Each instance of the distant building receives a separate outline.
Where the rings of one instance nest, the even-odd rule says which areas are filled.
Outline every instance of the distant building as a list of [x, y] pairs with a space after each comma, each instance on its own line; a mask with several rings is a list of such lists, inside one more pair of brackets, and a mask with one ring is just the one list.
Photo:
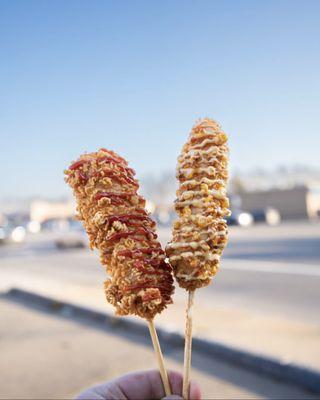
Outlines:
[[43, 201], [37, 200], [39, 201], [33, 201], [30, 206], [30, 216], [31, 220], [37, 221], [41, 223], [46, 220], [54, 218], [64, 218], [73, 217], [76, 211], [75, 209], [75, 205], [74, 201], [65, 202]]
[[307, 218], [314, 219], [320, 217], [320, 188], [310, 188], [306, 186], [298, 186], [298, 187], [283, 189], [273, 189], [262, 191], [241, 192], [241, 206], [243, 210], [251, 212], [255, 210], [260, 210], [269, 207], [277, 209], [280, 214], [282, 219], [298, 219]]

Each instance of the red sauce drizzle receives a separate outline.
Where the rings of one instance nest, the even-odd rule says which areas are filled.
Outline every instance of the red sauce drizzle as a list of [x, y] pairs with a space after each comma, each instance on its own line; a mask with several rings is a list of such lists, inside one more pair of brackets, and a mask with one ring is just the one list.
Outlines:
[[157, 234], [150, 229], [146, 227], [142, 226], [138, 226], [140, 227], [136, 229], [136, 231], [137, 233], [144, 234], [149, 237], [150, 236], [154, 238], [157, 238], [158, 237]]
[[[138, 234], [143, 234], [146, 232], [139, 232], [138, 228], [137, 230], [134, 230], [126, 232], [117, 232], [111, 235], [107, 240], [112, 242], [113, 241], [123, 238]], [[139, 242], [143, 242], [147, 239], [143, 238], [138, 238], [136, 236], [134, 240]]]
[[85, 184], [86, 182], [87, 184], [88, 178], [83, 172], [79, 171], [79, 177], [81, 182]]
[[139, 289], [146, 289], [150, 287], [151, 284], [152, 286], [152, 281], [150, 280], [148, 280], [141, 283], [134, 284], [126, 286], [124, 289], [124, 291], [129, 291]]
[[99, 157], [97, 160], [97, 162], [101, 162], [105, 161], [115, 164], [120, 164], [121, 162], [122, 161], [116, 158], [111, 155], [109, 155], [107, 156]]
[[148, 228], [144, 227], [141, 223], [144, 221], [149, 221], [151, 224], [151, 226], [155, 226], [155, 222], [150, 219], [148, 215], [123, 214], [122, 215], [114, 216], [108, 218], [109, 225], [116, 221], [118, 221], [124, 223], [128, 226], [134, 226], [138, 228], [141, 228], [145, 233], [154, 237], [157, 237], [155, 233], [151, 230]]
[[[128, 249], [119, 251], [117, 254], [118, 256], [122, 256], [137, 260], [134, 264], [133, 264], [139, 271], [147, 273], [155, 274], [159, 274], [159, 275], [163, 274], [164, 270], [172, 272], [172, 268], [170, 264], [166, 263], [164, 259], [155, 258], [147, 259], [144, 256], [145, 254], [150, 255], [154, 252], [158, 254], [164, 254], [164, 253], [159, 244], [159, 247], [153, 247], [143, 248], [131, 250]], [[145, 261], [145, 264], [149, 265], [154, 268], [156, 268], [156, 270], [153, 269], [152, 271], [146, 269], [146, 265], [142, 266], [135, 263], [137, 262], [141, 262], [141, 260]]]
[[94, 197], [94, 199], [98, 201], [103, 198], [109, 198], [115, 204], [121, 204], [122, 200], [129, 200], [132, 195], [135, 195], [132, 193], [122, 193], [104, 192], [98, 192]]
[[136, 260], [133, 264], [134, 268], [143, 273], [146, 274], [148, 273], [151, 274], [154, 272], [152, 271], [150, 271], [147, 267], [142, 261]]
[[134, 185], [135, 187], [139, 187], [138, 182], [133, 179], [125, 174], [121, 175], [117, 175], [114, 170], [104, 170], [103, 172], [105, 176], [109, 177], [121, 183], [126, 182], [126, 183]]
[[153, 254], [151, 253], [156, 252], [162, 254], [163, 254], [163, 250], [159, 247], [153, 247], [143, 248], [131, 250], [128, 249], [119, 251], [117, 254], [120, 256], [122, 256], [132, 258], [137, 258], [142, 257], [143, 254]]
[[147, 280], [143, 282], [126, 286], [124, 289], [124, 291], [138, 290], [151, 288], [149, 289], [155, 289], [153, 288], [159, 289], [164, 300], [170, 300], [170, 298], [172, 291], [171, 285], [172, 281], [172, 279], [168, 279], [167, 284], [163, 283], [155, 283], [151, 280]]
[[76, 170], [80, 168], [84, 163], [89, 162], [86, 160], [81, 160], [77, 161], [70, 166], [69, 169], [70, 170]]
[[126, 238], [134, 234], [136, 232], [132, 231], [127, 231], [129, 232], [118, 232], [113, 234], [108, 238], [106, 239], [110, 242], [123, 238]]
[[120, 161], [115, 158], [111, 156], [104, 156], [97, 159], [98, 162], [102, 162], [104, 161], [117, 165], [118, 168], [124, 173], [130, 174], [129, 175], [131, 179], [135, 174], [135, 170], [126, 166], [122, 165]]
[[142, 299], [143, 302], [147, 302], [161, 298], [161, 293], [155, 293], [153, 294], [145, 294]]
[[[137, 250], [125, 250], [118, 252], [118, 256], [123, 256], [135, 259], [133, 266], [139, 271], [144, 273], [162, 275], [163, 273], [163, 269], [153, 269], [156, 267], [161, 267], [164, 260], [158, 259], [146, 259], [143, 255], [143, 252], [140, 252], [138, 248]], [[151, 252], [159, 250], [163, 253], [161, 249], [147, 248], [142, 250], [146, 250], [144, 253], [149, 254], [151, 249]], [[154, 268], [150, 270], [150, 266]]]
[[[126, 214], [125, 214], [123, 214], [116, 216], [112, 216], [108, 218], [108, 221], [110, 224], [116, 221], [121, 221], [119, 222], [125, 223], [129, 222], [134, 219], [135, 220], [141, 220], [141, 221], [145, 220], [149, 220], [149, 216], [147, 215]], [[154, 222], [153, 220], [152, 222]]]
[[106, 148], [100, 148], [100, 151], [103, 151], [108, 153], [112, 155], [113, 158], [119, 162], [121, 162], [127, 165], [127, 161], [123, 158], [115, 153], [111, 150], [107, 150]]

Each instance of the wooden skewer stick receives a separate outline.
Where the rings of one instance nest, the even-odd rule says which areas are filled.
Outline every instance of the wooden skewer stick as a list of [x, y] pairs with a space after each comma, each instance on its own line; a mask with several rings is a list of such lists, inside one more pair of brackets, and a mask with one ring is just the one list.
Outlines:
[[183, 387], [183, 398], [186, 400], [189, 398], [190, 372], [191, 364], [192, 336], [192, 309], [194, 300], [194, 296], [195, 292], [190, 290], [188, 293], [188, 303], [186, 313], [186, 322], [185, 337], [184, 360], [184, 364]]
[[153, 320], [148, 320], [148, 324], [151, 337], [155, 353], [157, 358], [158, 364], [159, 369], [163, 384], [166, 396], [172, 395], [171, 394], [171, 390], [168, 378], [167, 372], [164, 365], [164, 361], [159, 341], [154, 324]]

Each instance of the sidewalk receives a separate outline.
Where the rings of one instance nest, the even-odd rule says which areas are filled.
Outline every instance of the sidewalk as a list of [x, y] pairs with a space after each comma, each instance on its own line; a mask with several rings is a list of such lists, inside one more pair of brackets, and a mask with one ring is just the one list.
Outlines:
[[[156, 368], [154, 356], [149, 338], [140, 338], [140, 343], [130, 341], [123, 336], [87, 325], [84, 321], [47, 313], [40, 309], [36, 310], [29, 305], [10, 301], [8, 298], [0, 297], [0, 328], [1, 334], [0, 349], [1, 354], [0, 361], [0, 398], [23, 398], [42, 399], [46, 398], [65, 399], [73, 398], [83, 389], [89, 386], [135, 370]], [[288, 399], [314, 399], [317, 398], [296, 388], [279, 383], [229, 365], [195, 354], [193, 360], [192, 377], [197, 380], [202, 388], [204, 399], [252, 399], [265, 398]], [[168, 368], [181, 371], [181, 353], [173, 348], [165, 354]]]
[[[253, 311], [235, 304], [228, 308], [217, 302], [207, 301], [204, 290], [196, 292], [196, 300], [194, 310], [194, 335], [204, 337], [250, 351], [281, 359], [287, 362], [292, 362], [320, 370], [320, 332], [319, 325], [282, 318], [271, 315], [258, 314]], [[58, 274], [49, 276], [42, 270], [41, 257], [32, 259], [32, 266], [25, 267], [23, 261], [14, 259], [3, 261], [0, 270], [0, 290], [8, 290], [13, 287], [20, 288], [67, 302], [93, 308], [113, 314], [114, 310], [105, 300], [102, 287], [102, 283], [105, 278], [104, 272], [96, 268], [84, 276], [77, 279], [68, 274], [67, 265], [63, 276]], [[168, 330], [183, 332], [186, 295], [184, 291], [177, 289], [173, 304], [155, 320], [156, 324], [164, 327]], [[59, 256], [51, 255], [51, 263], [59, 262]], [[224, 265], [228, 267], [229, 260], [225, 260]], [[88, 258], [92, 259], [93, 255], [89, 253]], [[246, 261], [246, 266], [251, 263]], [[232, 261], [233, 266], [236, 261]]]

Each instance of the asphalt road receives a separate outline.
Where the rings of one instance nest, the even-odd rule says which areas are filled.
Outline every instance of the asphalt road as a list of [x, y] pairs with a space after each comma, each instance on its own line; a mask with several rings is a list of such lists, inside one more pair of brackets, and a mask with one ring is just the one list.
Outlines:
[[[5, 399], [27, 398], [32, 399], [72, 399], [83, 390], [99, 382], [103, 382], [132, 371], [157, 368], [149, 337], [143, 337], [132, 332], [125, 333], [118, 330], [114, 331], [107, 326], [103, 329], [82, 319], [69, 316], [65, 319], [62, 314], [46, 311], [38, 305], [36, 309], [32, 303], [18, 302], [7, 296], [0, 296], [0, 311], [1, 315], [0, 326], [1, 335], [0, 348], [1, 353], [0, 362], [0, 398]], [[276, 381], [230, 364], [194, 352], [191, 376], [200, 385], [204, 399], [305, 399], [309, 400], [319, 398], [292, 385]], [[182, 349], [171, 346], [163, 346], [167, 369], [181, 371]]]
[[[199, 296], [226, 306], [233, 306], [242, 307], [264, 313], [303, 320], [310, 322], [320, 323], [319, 305], [320, 301], [320, 224], [293, 223], [271, 228], [264, 226], [258, 226], [246, 229], [230, 228], [230, 241], [222, 263], [222, 271], [215, 280], [215, 284], [200, 292]], [[89, 284], [95, 284], [104, 278], [104, 272], [97, 265], [97, 258], [93, 257], [87, 250], [57, 250], [53, 245], [52, 236], [44, 235], [38, 237], [34, 237], [25, 244], [20, 246], [8, 246], [0, 248], [0, 269], [2, 261], [15, 260], [12, 266], [12, 271], [20, 269], [51, 277]], [[165, 242], [169, 236], [169, 230], [160, 230], [160, 239]]]
[[[249, 260], [253, 260], [277, 262], [285, 262], [297, 264], [306, 264], [320, 266], [320, 223], [311, 223], [303, 221], [301, 222], [288, 222], [275, 227], [269, 227], [265, 225], [257, 225], [247, 228], [229, 227], [229, 242], [224, 254], [224, 259]], [[28, 236], [25, 243], [17, 245], [0, 245], [0, 259], [8, 257], [15, 257], [33, 254], [46, 254], [58, 251], [54, 244], [54, 240], [59, 238], [68, 237], [68, 235], [61, 233], [48, 233]], [[164, 245], [170, 238], [170, 228], [159, 228], [159, 237]]]
[[[248, 260], [252, 260], [309, 264], [320, 266], [320, 223], [311, 223], [303, 221], [299, 222], [287, 222], [275, 227], [271, 227], [264, 225], [258, 225], [247, 228], [229, 227], [229, 242], [224, 254], [224, 259]], [[170, 230], [160, 230], [160, 237], [165, 244], [170, 234]]]

